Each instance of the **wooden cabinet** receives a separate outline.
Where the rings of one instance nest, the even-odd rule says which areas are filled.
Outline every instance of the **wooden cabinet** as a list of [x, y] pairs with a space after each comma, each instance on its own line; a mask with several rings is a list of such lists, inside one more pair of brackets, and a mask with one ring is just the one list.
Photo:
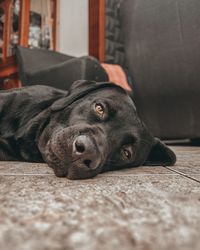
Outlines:
[[17, 75], [17, 67], [15, 59], [15, 47], [19, 45], [32, 48], [36, 47], [40, 48], [49, 49], [56, 49], [56, 30], [57, 8], [58, 0], [0, 0], [0, 89], [5, 89], [13, 87], [20, 87], [21, 85]]

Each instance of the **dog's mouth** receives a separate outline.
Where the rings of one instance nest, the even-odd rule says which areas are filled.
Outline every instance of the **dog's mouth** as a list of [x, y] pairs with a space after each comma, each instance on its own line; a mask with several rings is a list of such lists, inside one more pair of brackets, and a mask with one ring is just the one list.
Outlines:
[[78, 132], [79, 133], [71, 133], [70, 135], [63, 129], [55, 134], [50, 140], [47, 145], [46, 151], [46, 160], [48, 164], [54, 171], [56, 176], [61, 177], [66, 177], [70, 179], [84, 179], [93, 177], [100, 173], [104, 162], [104, 153], [100, 149], [96, 139], [92, 136], [87, 133], [86, 134]]

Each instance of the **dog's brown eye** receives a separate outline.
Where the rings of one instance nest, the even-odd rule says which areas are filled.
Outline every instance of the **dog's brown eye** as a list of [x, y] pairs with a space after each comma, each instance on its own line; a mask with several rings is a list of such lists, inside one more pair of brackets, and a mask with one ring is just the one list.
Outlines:
[[104, 108], [102, 104], [95, 104], [95, 112], [101, 117], [103, 117], [105, 112]]
[[130, 150], [124, 148], [123, 150], [123, 154], [124, 158], [130, 160], [132, 156]]

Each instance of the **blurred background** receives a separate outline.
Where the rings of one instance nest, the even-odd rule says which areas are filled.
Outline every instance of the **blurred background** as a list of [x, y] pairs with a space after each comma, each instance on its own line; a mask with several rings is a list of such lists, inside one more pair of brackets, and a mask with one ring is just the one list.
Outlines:
[[[126, 78], [123, 84], [127, 90], [131, 90], [140, 116], [154, 134], [162, 139], [189, 139], [199, 144], [200, 132], [200, 114], [199, 110], [200, 90], [200, 14], [200, 1], [196, 0], [168, 0], [164, 1], [158, 0], [147, 1], [141, 0], [0, 0], [0, 89], [6, 89], [39, 83], [53, 86], [64, 89], [70, 86], [74, 80], [83, 79], [99, 81], [111, 80], [122, 85], [122, 76]], [[17, 55], [18, 62], [15, 56], [17, 45], [22, 48]], [[111, 75], [118, 76], [116, 80], [111, 79]]]

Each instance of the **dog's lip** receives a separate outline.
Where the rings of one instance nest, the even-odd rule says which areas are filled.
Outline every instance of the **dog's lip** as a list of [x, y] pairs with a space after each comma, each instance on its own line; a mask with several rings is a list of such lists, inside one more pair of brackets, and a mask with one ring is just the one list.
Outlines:
[[[95, 168], [88, 168], [83, 164], [79, 165], [78, 169], [72, 162], [72, 165], [68, 168], [68, 172], [66, 176], [68, 178], [74, 180], [82, 179], [86, 179], [94, 177], [100, 173], [101, 173], [102, 165], [103, 164], [97, 164], [99, 165]], [[76, 160], [74, 163], [76, 164]]]
[[[73, 180], [78, 179], [86, 179], [91, 178], [95, 176], [99, 173], [100, 173], [103, 166], [103, 164], [101, 164], [101, 160], [99, 160], [98, 165], [96, 168], [88, 168], [83, 165], [80, 165], [77, 169], [76, 166], [75, 167], [77, 161], [80, 160], [80, 157], [77, 157], [77, 158], [71, 161], [65, 163], [63, 166], [61, 165], [58, 166], [55, 162], [52, 162], [52, 168], [53, 168], [56, 175], [56, 176], [61, 177], [66, 177]], [[60, 161], [58, 157], [53, 153], [52, 153], [54, 157]], [[75, 171], [72, 170], [74, 169]]]
[[[71, 171], [74, 167], [75, 169], [76, 162], [78, 162], [81, 158], [82, 157], [77, 155], [77, 156], [72, 158], [72, 154], [68, 154], [70, 155], [69, 159], [65, 158], [65, 159], [63, 162], [60, 158], [57, 152], [53, 150], [53, 148], [50, 142], [48, 144], [48, 149], [50, 156], [48, 161], [50, 166], [53, 168], [56, 175], [57, 176], [68, 177], [69, 173], [69, 169]], [[83, 165], [78, 166], [78, 172], [82, 172], [84, 174], [82, 175], [95, 172], [96, 170], [102, 167], [102, 158], [101, 156], [96, 167], [94, 168], [86, 167]], [[83, 178], [79, 176], [78, 178], [75, 176], [74, 175], [73, 179], [79, 179], [90, 178], [88, 177], [83, 177]], [[73, 140], [68, 146], [70, 148], [72, 148], [73, 144]]]
[[[54, 150], [50, 142], [48, 144], [48, 148], [51, 155], [52, 156], [56, 158], [57, 160], [62, 161], [62, 159], [60, 159], [60, 157], [58, 153]], [[79, 160], [81, 158], [80, 156], [78, 157], [74, 157], [76, 158], [69, 157], [73, 159], [71, 160], [67, 160], [65, 157], [65, 162], [67, 161], [66, 165], [67, 164], [70, 164], [75, 162]], [[73, 142], [69, 144], [68, 143], [67, 147], [70, 152], [72, 153], [70, 154], [69, 152], [68, 155], [72, 156]], [[66, 154], [67, 156], [67, 153]]]

